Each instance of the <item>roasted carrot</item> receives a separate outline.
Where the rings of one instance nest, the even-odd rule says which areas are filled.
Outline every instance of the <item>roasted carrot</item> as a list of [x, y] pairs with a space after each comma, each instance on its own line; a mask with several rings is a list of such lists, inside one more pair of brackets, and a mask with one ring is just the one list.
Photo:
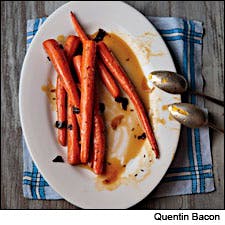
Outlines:
[[80, 38], [76, 36], [72, 35], [69, 35], [66, 39], [66, 41], [64, 47], [65, 52], [69, 63], [71, 62], [73, 56], [78, 48], [80, 44]]
[[[77, 88], [72, 76], [68, 62], [64, 52], [60, 47], [56, 40], [52, 39], [49, 39], [43, 42], [43, 46], [46, 52], [50, 58], [53, 65], [58, 74], [59, 75], [65, 89], [70, 99], [73, 106], [79, 109], [80, 107], [80, 101]], [[80, 126], [81, 118], [80, 114], [76, 114], [77, 116], [78, 122]]]
[[103, 168], [105, 155], [105, 143], [104, 124], [103, 119], [99, 111], [99, 95], [98, 90], [99, 89], [95, 88], [95, 94], [94, 113], [94, 119], [93, 124], [94, 122], [93, 129], [93, 160], [92, 158], [93, 165], [92, 163], [93, 170], [96, 174], [100, 174], [103, 172]]
[[136, 91], [134, 86], [117, 60], [110, 51], [104, 42], [103, 43], [102, 41], [97, 44], [97, 48], [101, 58], [111, 73], [120, 85], [125, 92], [129, 97], [133, 103], [137, 111], [140, 121], [141, 121], [147, 137], [157, 158], [159, 158], [159, 152], [158, 147], [150, 122], [143, 104], [138, 95]]
[[[103, 82], [108, 90], [112, 95], [114, 98], [118, 97], [120, 92], [119, 89], [119, 88], [110, 74], [104, 66], [104, 64], [100, 62], [102, 61], [99, 59], [97, 64], [100, 76], [101, 76]], [[74, 13], [71, 12], [71, 16], [72, 22], [76, 31], [82, 42], [89, 39], [84, 30], [77, 19]], [[101, 65], [98, 66], [98, 64], [99, 64]]]
[[89, 155], [90, 141], [92, 127], [93, 109], [94, 86], [95, 72], [95, 67], [96, 47], [96, 43], [93, 41], [89, 40], [85, 40], [83, 43], [83, 51], [81, 69], [82, 80], [81, 85], [81, 100], [80, 107], [82, 119], [81, 120], [81, 154], [80, 158], [82, 163], [87, 163]]
[[67, 158], [68, 163], [72, 165], [80, 163], [80, 153], [79, 138], [77, 121], [76, 117], [73, 112], [72, 102], [71, 102], [69, 97], [68, 96], [67, 113], [67, 141], [68, 145]]
[[71, 17], [73, 25], [76, 31], [82, 42], [84, 42], [84, 41], [89, 39], [88, 37], [79, 23], [74, 13], [72, 12], [70, 12]]
[[[75, 56], [73, 58], [73, 62], [75, 70], [76, 73], [79, 81], [80, 83], [82, 82], [81, 78], [82, 80], [81, 69], [81, 64], [82, 56], [80, 55]], [[91, 169], [93, 166], [93, 147], [91, 147], [89, 151], [89, 155], [88, 164]]]
[[73, 59], [73, 64], [77, 77], [79, 82], [81, 83], [81, 66], [82, 56], [80, 55], [76, 55], [78, 56], [74, 56]]
[[98, 74], [99, 74], [103, 83], [114, 98], [117, 98], [120, 94], [120, 90], [115, 81], [112, 77], [111, 75], [100, 58], [98, 60], [97, 58], [97, 62], [96, 65], [98, 70]]
[[[120, 93], [120, 90], [118, 86], [105, 66], [101, 59], [97, 59], [96, 65], [98, 73], [100, 76], [103, 83], [114, 98], [118, 97]], [[81, 73], [79, 70], [80, 70], [81, 64], [81, 55], [76, 55], [78, 56], [73, 57], [73, 63], [76, 73], [78, 77], [79, 82], [81, 83], [81, 77], [79, 77]]]
[[66, 122], [67, 118], [66, 107], [66, 92], [61, 81], [60, 77], [58, 75], [57, 79], [56, 90], [56, 97], [57, 115], [57, 119], [58, 123], [65, 124], [65, 125], [58, 128], [57, 135], [58, 142], [63, 146], [66, 146]]
[[[57, 118], [58, 122], [58, 123], [62, 123], [66, 124], [67, 116], [66, 103], [66, 99], [67, 95], [60, 78], [58, 74], [57, 78], [56, 93]], [[65, 53], [69, 62], [70, 62], [73, 55], [77, 49], [80, 43], [80, 38], [72, 35], [69, 35], [66, 40], [64, 47]], [[58, 141], [62, 146], [66, 146], [66, 127], [62, 127], [58, 129], [57, 133], [57, 137]]]

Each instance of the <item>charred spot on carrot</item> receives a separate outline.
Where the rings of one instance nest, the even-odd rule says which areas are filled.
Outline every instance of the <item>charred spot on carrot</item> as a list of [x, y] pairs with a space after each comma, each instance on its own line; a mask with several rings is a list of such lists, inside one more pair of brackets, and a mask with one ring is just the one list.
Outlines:
[[73, 113], [78, 114], [80, 113], [80, 109], [76, 107], [73, 106], [72, 111], [73, 109]]
[[59, 44], [59, 46], [61, 49], [65, 49], [64, 48], [62, 44]]
[[67, 129], [72, 130], [72, 124], [68, 124]]
[[100, 113], [103, 113], [105, 110], [105, 104], [103, 103], [99, 103], [99, 109]]

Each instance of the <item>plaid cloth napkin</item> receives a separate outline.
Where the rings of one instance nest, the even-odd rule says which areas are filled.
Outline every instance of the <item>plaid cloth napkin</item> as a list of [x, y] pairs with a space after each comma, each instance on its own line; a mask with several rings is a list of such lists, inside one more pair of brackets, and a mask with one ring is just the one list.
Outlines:
[[[198, 129], [191, 129], [182, 127], [179, 145], [174, 159], [164, 178], [151, 195], [151, 197], [157, 197], [201, 193], [211, 192], [215, 190], [212, 167], [212, 162], [209, 135], [209, 131], [207, 127]], [[203, 30], [202, 23], [195, 21], [190, 21], [179, 18], [155, 17], [147, 17], [161, 34], [171, 52], [173, 58], [177, 68], [177, 71], [184, 75], [189, 82], [191, 89], [201, 91], [203, 87], [203, 82], [201, 74], [202, 60], [202, 46]], [[48, 184], [41, 175], [30, 157], [26, 144], [23, 139], [24, 172], [23, 177], [23, 189], [24, 197], [32, 199], [62, 199]], [[40, 26], [44, 23], [46, 18], [27, 20], [27, 49]], [[192, 96], [184, 96], [183, 100], [197, 105], [203, 108], [205, 103], [202, 98], [191, 95]]]

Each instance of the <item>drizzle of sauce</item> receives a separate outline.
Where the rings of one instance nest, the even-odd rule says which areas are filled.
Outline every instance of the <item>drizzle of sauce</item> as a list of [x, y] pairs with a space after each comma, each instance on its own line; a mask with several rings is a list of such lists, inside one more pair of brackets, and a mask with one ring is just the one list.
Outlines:
[[175, 106], [172, 106], [172, 111], [177, 112], [183, 115], [188, 115], [190, 114], [186, 111], [182, 109]]
[[142, 87], [143, 91], [148, 92], [148, 94], [151, 90], [148, 86], [146, 77], [143, 77], [142, 81], [141, 85], [142, 83]]
[[50, 104], [51, 109], [52, 111], [56, 111], [56, 96], [55, 87], [52, 83], [50, 79], [48, 79], [48, 81], [47, 85], [42, 85], [41, 90], [46, 93], [46, 95]]
[[127, 44], [125, 41], [124, 41], [118, 36], [112, 33], [108, 34], [110, 35], [105, 36], [104, 40], [103, 40], [116, 57], [124, 69], [135, 86], [138, 93], [147, 108], [149, 105], [149, 94], [143, 91], [142, 82], [144, 78], [144, 75], [136, 56], [135, 55], [131, 49]]
[[167, 124], [166, 123], [165, 119], [161, 118], [157, 118], [157, 122], [162, 124], [163, 125]]
[[102, 186], [107, 186], [108, 191], [109, 190], [113, 190], [117, 188], [121, 183], [120, 177], [125, 170], [125, 168], [121, 163], [121, 161], [117, 158], [111, 158], [108, 162], [106, 166], [105, 172], [104, 174], [97, 177], [97, 181], [98, 183], [104, 185]]
[[168, 111], [168, 105], [163, 105], [162, 108], [162, 110], [166, 111], [167, 109]]
[[168, 79], [166, 78], [164, 78], [160, 81], [164, 84], [168, 82]]
[[116, 130], [118, 126], [119, 126], [121, 122], [124, 117], [124, 115], [119, 115], [115, 117], [114, 117], [111, 123], [111, 126], [113, 130]]
[[[136, 110], [133, 111], [134, 107], [130, 100], [125, 112], [119, 104], [116, 104], [115, 100], [109, 93], [103, 84], [99, 81], [99, 87], [101, 95], [100, 98], [100, 102], [104, 102], [105, 108], [104, 116], [106, 127], [106, 140], [107, 146], [106, 153], [107, 151], [106, 161], [111, 164], [106, 164], [105, 174], [97, 177], [96, 182], [97, 187], [102, 187], [99, 189], [115, 190], [121, 183], [125, 183], [127, 182], [122, 175], [126, 171], [126, 166], [130, 161], [138, 156], [146, 140], [138, 140], [138, 138], [134, 138], [134, 135], [138, 136], [144, 132], [139, 122]], [[144, 75], [137, 59], [133, 52], [130, 48], [121, 38], [114, 34], [111, 33], [106, 35], [103, 40], [113, 53], [121, 64], [131, 80], [135, 84], [136, 90], [146, 107], [149, 108], [149, 93], [144, 91], [142, 82], [144, 78]], [[111, 122], [115, 117], [115, 115], [124, 115], [120, 124], [115, 131], [111, 126]], [[122, 96], [128, 98], [126, 94], [122, 91]]]
[[170, 112], [168, 119], [171, 120], [169, 121], [175, 120]]
[[59, 44], [64, 45], [66, 40], [66, 37], [63, 35], [58, 35], [56, 39], [57, 40]]

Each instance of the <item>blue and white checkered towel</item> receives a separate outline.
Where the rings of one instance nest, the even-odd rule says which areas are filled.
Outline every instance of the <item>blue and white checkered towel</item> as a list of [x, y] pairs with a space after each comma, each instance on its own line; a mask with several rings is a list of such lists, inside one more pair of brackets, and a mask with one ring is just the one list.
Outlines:
[[[172, 164], [168, 170], [166, 175], [151, 196], [154, 197], [158, 197], [189, 194], [202, 193], [210, 192], [215, 190], [212, 167], [212, 161], [208, 128], [192, 129], [182, 127], [179, 145], [174, 159]], [[161, 34], [170, 50], [177, 68], [177, 71], [184, 75], [189, 82], [191, 89], [201, 91], [203, 87], [203, 82], [201, 73], [202, 61], [202, 46], [203, 30], [202, 23], [195, 21], [189, 21], [181, 18], [149, 17], [148, 19], [152, 22]], [[36, 199], [61, 199], [61, 197], [51, 188], [38, 171], [29, 154], [26, 144], [23, 139], [24, 161], [23, 191], [25, 198]], [[28, 20], [27, 25], [27, 47], [28, 47], [39, 28], [44, 22], [46, 18]], [[203, 99], [192, 95], [193, 96], [184, 96], [184, 101], [193, 103], [203, 108], [204, 107], [204, 103]]]

